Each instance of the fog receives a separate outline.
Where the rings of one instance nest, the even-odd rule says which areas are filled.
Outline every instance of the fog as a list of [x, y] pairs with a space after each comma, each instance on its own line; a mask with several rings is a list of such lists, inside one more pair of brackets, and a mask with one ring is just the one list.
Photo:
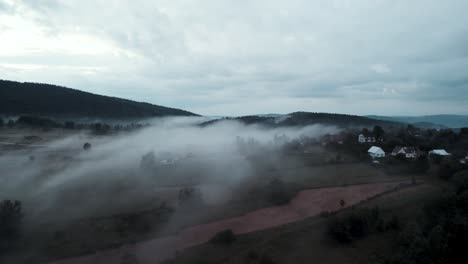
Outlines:
[[[3, 151], [0, 156], [0, 199], [16, 199], [22, 201], [26, 221], [42, 222], [110, 215], [120, 213], [155, 208], [163, 202], [177, 208], [177, 192], [181, 187], [192, 186], [198, 187], [207, 205], [215, 205], [230, 199], [231, 189], [241, 182], [255, 175], [255, 169], [248, 155], [253, 154], [270, 159], [277, 155], [282, 145], [292, 140], [318, 137], [325, 134], [337, 132], [337, 128], [317, 125], [300, 128], [268, 128], [252, 125], [247, 126], [234, 121], [221, 121], [205, 127], [199, 125], [205, 118], [165, 118], [146, 120], [150, 125], [135, 132], [121, 132], [116, 134], [97, 136], [87, 132], [81, 132], [46, 143], [40, 148]], [[93, 147], [86, 152], [82, 145], [88, 141]]]

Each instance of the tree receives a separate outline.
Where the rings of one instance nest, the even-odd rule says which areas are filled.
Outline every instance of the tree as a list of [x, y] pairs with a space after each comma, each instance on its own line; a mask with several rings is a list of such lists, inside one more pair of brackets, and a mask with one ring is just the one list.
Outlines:
[[383, 138], [383, 137], [385, 133], [384, 129], [382, 127], [378, 126], [374, 126], [373, 131], [374, 136], [378, 139]]
[[14, 241], [18, 238], [20, 230], [22, 217], [22, 209], [21, 202], [16, 200], [15, 201], [9, 200], [5, 200], [0, 203], [0, 251], [7, 249], [11, 246]]
[[218, 233], [210, 240], [211, 243], [216, 244], [220, 244], [229, 245], [233, 243], [236, 239], [236, 237], [232, 230], [230, 229], [226, 230], [225, 230]]
[[268, 188], [270, 193], [269, 196], [270, 202], [275, 205], [281, 205], [289, 203], [292, 197], [292, 195], [287, 191], [285, 183], [282, 180], [278, 179], [273, 179], [269, 184]]
[[147, 170], [151, 170], [155, 168], [156, 166], [156, 157], [153, 151], [151, 151], [146, 154], [142, 156], [140, 163], [140, 168]]
[[190, 187], [184, 187], [186, 188], [182, 188], [179, 192], [178, 200], [180, 205], [187, 206], [185, 205], [199, 206], [203, 204], [203, 200], [201, 192], [197, 189]]
[[7, 124], [7, 126], [11, 128], [15, 126], [15, 121], [11, 119], [10, 119]]
[[131, 253], [125, 253], [127, 254], [123, 255], [120, 263], [123, 264], [138, 264], [139, 262], [135, 254]]
[[83, 148], [86, 152], [87, 151], [91, 150], [92, 146], [90, 143], [86, 142], [83, 146]]
[[457, 161], [447, 160], [443, 160], [440, 165], [438, 172], [438, 176], [443, 179], [446, 180], [450, 179], [455, 173], [462, 169], [462, 168], [461, 164]]
[[66, 121], [64, 127], [67, 129], [74, 129], [75, 127], [75, 123], [72, 121]]

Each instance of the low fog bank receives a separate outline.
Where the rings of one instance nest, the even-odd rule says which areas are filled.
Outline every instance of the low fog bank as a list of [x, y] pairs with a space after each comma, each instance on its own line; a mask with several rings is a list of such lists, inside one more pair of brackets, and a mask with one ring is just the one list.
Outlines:
[[[3, 152], [0, 156], [0, 199], [17, 199], [23, 202], [26, 222], [84, 218], [94, 216], [102, 216], [131, 211], [150, 209], [165, 203], [176, 207], [177, 191], [182, 187], [197, 186], [208, 204], [214, 204], [225, 199], [229, 199], [231, 188], [243, 180], [254, 175], [253, 164], [248, 155], [255, 154], [269, 158], [275, 156], [282, 145], [292, 140], [318, 137], [328, 133], [336, 133], [338, 128], [318, 125], [314, 125], [301, 128], [278, 128], [270, 129], [253, 125], [247, 126], [234, 121], [221, 122], [205, 127], [197, 126], [204, 119], [183, 117], [146, 120], [151, 125], [135, 132], [117, 134], [109, 136], [95, 136], [85, 133], [79, 133], [49, 143], [43, 148]], [[92, 147], [87, 151], [83, 150], [84, 142], [89, 142]]]

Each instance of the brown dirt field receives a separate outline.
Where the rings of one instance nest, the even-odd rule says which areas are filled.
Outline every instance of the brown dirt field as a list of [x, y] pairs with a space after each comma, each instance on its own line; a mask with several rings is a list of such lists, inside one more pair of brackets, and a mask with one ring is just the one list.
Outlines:
[[301, 191], [288, 205], [260, 209], [244, 215], [219, 221], [191, 227], [183, 230], [176, 236], [155, 239], [121, 247], [121, 248], [98, 252], [92, 255], [58, 261], [53, 264], [93, 264], [120, 263], [123, 257], [127, 254], [135, 255], [141, 264], [151, 263], [152, 264], [159, 263], [172, 257], [178, 252], [193, 246], [202, 244], [208, 242], [216, 233], [228, 229], [232, 229], [235, 234], [243, 234], [270, 228], [305, 219], [306, 218], [318, 215], [324, 211], [336, 211], [341, 209], [340, 200], [343, 199], [347, 204], [343, 207], [348, 207], [378, 195], [392, 190], [399, 186], [398, 182], [391, 183], [380, 183], [357, 185], [345, 187], [338, 187], [315, 189]]

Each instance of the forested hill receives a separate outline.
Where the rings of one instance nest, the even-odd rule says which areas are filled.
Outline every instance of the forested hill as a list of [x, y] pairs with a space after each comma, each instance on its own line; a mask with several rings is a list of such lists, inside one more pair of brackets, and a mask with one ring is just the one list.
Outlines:
[[220, 122], [234, 120], [246, 124], [256, 124], [268, 126], [302, 126], [315, 124], [334, 125], [340, 127], [369, 127], [377, 125], [387, 127], [398, 127], [402, 125], [401, 123], [383, 120], [379, 120], [361, 116], [341, 114], [323, 113], [301, 112], [297, 112], [286, 115], [270, 116], [263, 116], [257, 115], [218, 119], [201, 124], [205, 126]]
[[27, 114], [72, 117], [120, 118], [138, 118], [164, 116], [194, 116], [195, 114], [187, 111], [123, 99], [99, 95], [59, 86], [47, 84], [33, 83], [24, 83], [4, 80], [0, 80], [0, 114], [7, 115], [14, 115]]

